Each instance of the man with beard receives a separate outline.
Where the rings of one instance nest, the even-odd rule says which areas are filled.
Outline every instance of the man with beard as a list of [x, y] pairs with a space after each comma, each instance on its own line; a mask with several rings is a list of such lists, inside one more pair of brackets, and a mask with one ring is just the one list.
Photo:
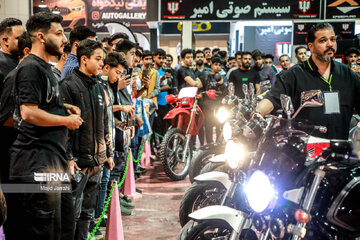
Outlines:
[[252, 56], [254, 61], [254, 69], [259, 72], [261, 80], [262, 81], [270, 81], [271, 85], [273, 85], [275, 81], [276, 77], [276, 75], [273, 69], [264, 63], [265, 58], [265, 54], [259, 50], [257, 49], [252, 52]]
[[204, 59], [205, 55], [203, 51], [201, 50], [197, 50], [195, 53], [195, 58], [196, 68], [195, 73], [198, 78], [202, 79], [206, 72], [211, 72], [211, 68], [206, 67], [204, 64]]
[[[314, 132], [314, 136], [331, 139], [348, 139], [349, 126], [353, 111], [355, 107], [359, 111], [360, 104], [359, 100], [360, 92], [360, 79], [352, 70], [345, 65], [334, 61], [334, 58], [337, 48], [336, 36], [332, 25], [328, 23], [319, 23], [312, 26], [308, 34], [308, 46], [312, 55], [307, 61], [297, 64], [285, 72], [278, 74], [274, 87], [265, 95], [265, 99], [260, 102], [256, 108], [256, 112], [264, 116], [274, 110], [281, 108], [280, 95], [285, 94], [291, 97], [293, 105], [295, 109], [299, 108], [301, 101], [301, 92], [311, 90], [321, 90], [325, 92], [331, 91], [334, 97], [331, 105], [332, 111], [324, 112], [324, 107], [308, 108], [302, 109], [298, 117], [309, 120], [315, 125], [327, 126], [327, 133], [322, 133]], [[336, 105], [338, 109], [336, 112]]]
[[3, 76], [0, 81], [2, 85], [3, 78], [5, 78], [7, 74], [17, 66], [19, 62], [19, 58], [18, 39], [19, 37], [24, 31], [21, 20], [14, 18], [5, 18], [0, 24], [1, 51], [0, 52], [0, 71]]
[[353, 48], [350, 48], [346, 51], [345, 56], [346, 62], [347, 60], [347, 64], [350, 68], [352, 67], [352, 63], [356, 63], [358, 59], [358, 56], [360, 56], [360, 50], [356, 48], [352, 47]]
[[274, 56], [270, 54], [266, 54], [264, 58], [264, 63], [273, 69], [276, 74], [280, 72], [278, 68], [274, 65]]
[[[20, 63], [17, 70], [15, 84], [15, 102], [14, 125], [19, 131], [18, 135], [11, 149], [10, 176], [10, 182], [21, 184], [31, 183], [38, 186], [38, 190], [27, 193], [10, 193], [6, 196], [8, 200], [8, 219], [4, 226], [6, 239], [73, 239], [74, 225], [73, 206], [71, 192], [57, 192], [40, 190], [40, 182], [49, 187], [56, 183], [45, 175], [55, 173], [63, 176], [61, 183], [69, 187], [69, 172], [73, 174], [75, 163], [66, 159], [67, 129], [78, 129], [82, 122], [79, 108], [63, 103], [59, 93], [59, 85], [51, 70], [51, 66], [48, 63], [51, 57], [62, 53], [66, 38], [61, 24], [62, 16], [45, 12], [41, 12], [31, 16], [27, 22], [26, 27], [32, 42], [31, 54]], [[43, 177], [38, 178], [34, 173], [42, 173]]]
[[252, 56], [250, 52], [243, 52], [242, 55], [242, 64], [240, 68], [235, 70], [231, 72], [229, 79], [230, 80], [228, 81], [233, 83], [235, 88], [235, 95], [241, 98], [244, 98], [245, 96], [243, 92], [243, 84], [248, 85], [248, 89], [249, 87], [249, 83], [253, 83], [255, 90], [254, 95], [260, 88], [260, 83], [261, 79], [259, 74], [255, 69], [251, 68]]
[[209, 69], [211, 68], [210, 63], [211, 65], [211, 49], [207, 47], [203, 49], [203, 51], [205, 55], [205, 60], [204, 64], [206, 68], [207, 67]]

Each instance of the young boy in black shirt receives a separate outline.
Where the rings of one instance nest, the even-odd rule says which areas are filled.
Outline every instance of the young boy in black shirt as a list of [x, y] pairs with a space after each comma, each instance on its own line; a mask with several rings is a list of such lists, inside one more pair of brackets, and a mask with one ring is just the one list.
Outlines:
[[104, 89], [97, 76], [102, 68], [105, 55], [101, 42], [86, 39], [79, 43], [77, 51], [77, 56], [79, 64], [79, 68], [75, 68], [73, 72], [60, 83], [60, 91], [63, 98], [64, 102], [73, 104], [79, 107], [81, 111], [81, 116], [85, 121], [79, 129], [69, 133], [69, 139], [67, 153], [69, 159], [74, 159], [83, 172], [88, 175], [88, 180], [83, 191], [83, 197], [76, 200], [75, 209], [76, 230], [75, 235], [75, 239], [87, 239], [89, 224], [96, 206], [96, 201], [99, 191], [100, 178], [102, 165], [109, 169], [113, 168], [114, 164], [113, 160], [112, 143], [108, 120]]

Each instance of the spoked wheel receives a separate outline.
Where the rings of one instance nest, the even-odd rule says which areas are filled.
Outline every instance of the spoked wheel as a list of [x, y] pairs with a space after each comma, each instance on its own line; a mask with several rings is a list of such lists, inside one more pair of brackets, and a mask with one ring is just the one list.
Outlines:
[[195, 182], [187, 189], [182, 199], [179, 211], [179, 217], [181, 226], [183, 226], [191, 219], [187, 216], [193, 212], [204, 207], [214, 205], [220, 205], [223, 197], [226, 192], [226, 190], [224, 186], [220, 184], [208, 183], [197, 183]]
[[188, 173], [191, 159], [192, 155], [192, 150], [189, 145], [184, 161], [183, 160], [183, 153], [185, 148], [186, 142], [185, 132], [183, 130], [176, 128], [172, 128], [167, 131], [161, 144], [160, 151], [160, 158], [166, 174], [173, 180], [181, 180], [185, 178]]
[[218, 220], [204, 220], [200, 222], [197, 222], [191, 219], [181, 230], [176, 239], [179, 240], [201, 240], [205, 239], [208, 240], [224, 240], [229, 239], [232, 232], [231, 228], [226, 222]]

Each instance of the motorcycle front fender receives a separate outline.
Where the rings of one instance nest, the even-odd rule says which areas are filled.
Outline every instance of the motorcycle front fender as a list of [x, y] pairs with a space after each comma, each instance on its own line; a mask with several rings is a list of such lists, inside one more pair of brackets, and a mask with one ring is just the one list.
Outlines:
[[239, 234], [244, 226], [248, 215], [245, 213], [229, 207], [225, 206], [209, 206], [198, 210], [190, 214], [189, 215], [190, 218], [198, 221], [207, 220], [221, 220], [229, 224], [231, 228]]
[[175, 108], [171, 110], [165, 115], [164, 119], [173, 119], [180, 114], [182, 114], [190, 116], [190, 112], [188, 110], [181, 108]]
[[214, 171], [215, 172], [208, 172], [197, 176], [193, 179], [197, 182], [213, 182], [222, 184], [226, 189], [227, 190], [229, 189], [232, 183], [227, 173]]

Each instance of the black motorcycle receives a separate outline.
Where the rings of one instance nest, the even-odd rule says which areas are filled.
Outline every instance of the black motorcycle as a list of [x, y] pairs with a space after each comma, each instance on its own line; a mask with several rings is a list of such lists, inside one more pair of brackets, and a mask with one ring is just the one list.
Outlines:
[[[191, 220], [184, 226], [177, 239], [335, 239], [353, 239], [360, 235], [360, 208], [359, 204], [360, 196], [360, 163], [358, 158], [353, 155], [349, 141], [331, 141], [328, 149], [314, 159], [310, 157], [312, 151], [308, 151], [307, 147], [310, 136], [306, 133], [311, 130], [324, 131], [325, 129], [319, 126], [315, 126], [303, 121], [297, 121], [290, 119], [274, 119], [271, 129], [267, 132], [260, 144], [251, 168], [247, 173], [247, 179], [240, 192], [246, 197], [246, 206], [238, 210], [224, 206], [212, 206], [204, 208], [190, 214]], [[315, 106], [324, 104], [311, 98], [322, 95], [319, 91], [303, 93], [303, 106], [310, 105]], [[282, 101], [286, 114], [290, 116], [293, 112], [288, 96], [283, 96]]]

